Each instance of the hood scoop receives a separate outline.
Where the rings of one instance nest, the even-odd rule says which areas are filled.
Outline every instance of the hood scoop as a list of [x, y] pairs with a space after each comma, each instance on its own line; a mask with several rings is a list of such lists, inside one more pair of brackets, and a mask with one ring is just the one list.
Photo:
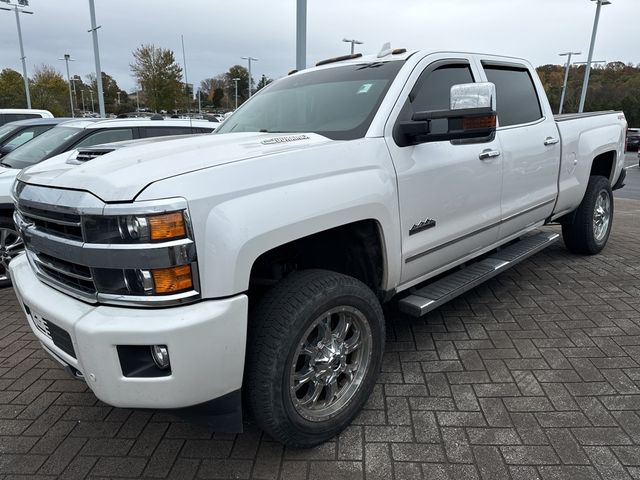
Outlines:
[[87, 162], [96, 158], [114, 151], [114, 148], [88, 148], [84, 149], [79, 149], [76, 154], [71, 156], [66, 163], [74, 165], [78, 165], [83, 164]]

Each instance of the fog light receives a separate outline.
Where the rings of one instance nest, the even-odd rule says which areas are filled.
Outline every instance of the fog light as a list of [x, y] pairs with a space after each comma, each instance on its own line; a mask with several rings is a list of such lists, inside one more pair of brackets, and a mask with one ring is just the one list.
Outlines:
[[168, 349], [166, 345], [154, 345], [150, 347], [152, 357], [156, 365], [161, 369], [165, 369], [169, 368], [170, 364]]

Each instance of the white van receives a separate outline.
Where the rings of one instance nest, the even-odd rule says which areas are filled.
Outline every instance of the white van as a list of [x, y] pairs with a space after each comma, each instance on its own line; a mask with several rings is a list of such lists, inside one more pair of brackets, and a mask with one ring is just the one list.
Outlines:
[[45, 110], [31, 109], [0, 109], [0, 126], [10, 122], [21, 120], [25, 120], [35, 118], [54, 118], [50, 111]]

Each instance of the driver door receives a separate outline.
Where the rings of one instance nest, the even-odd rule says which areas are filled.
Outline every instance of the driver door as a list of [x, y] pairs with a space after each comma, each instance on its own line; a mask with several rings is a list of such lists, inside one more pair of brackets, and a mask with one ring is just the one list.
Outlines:
[[419, 111], [446, 110], [450, 109], [450, 88], [455, 85], [476, 82], [481, 78], [471, 58], [430, 56], [423, 60], [421, 67], [415, 70], [387, 124], [385, 136], [397, 173], [402, 235], [402, 261], [401, 285], [407, 287], [422, 281], [455, 262], [497, 241], [501, 214], [502, 160], [499, 143], [494, 135], [488, 139], [476, 140], [438, 141], [401, 147], [394, 139], [394, 127], [398, 122], [410, 120], [412, 114]]

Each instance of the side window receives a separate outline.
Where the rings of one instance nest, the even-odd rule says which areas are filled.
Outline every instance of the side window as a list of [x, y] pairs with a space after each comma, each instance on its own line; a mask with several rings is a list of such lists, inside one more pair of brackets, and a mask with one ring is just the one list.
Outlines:
[[146, 138], [150, 137], [154, 137], [176, 135], [183, 135], [192, 133], [192, 129], [189, 127], [148, 127], [143, 129], [141, 133], [141, 137]]
[[107, 129], [90, 134], [77, 144], [76, 144], [74, 148], [84, 147], [114, 142], [129, 140], [133, 138], [132, 129]]
[[499, 126], [513, 126], [533, 122], [542, 118], [542, 113], [536, 89], [528, 69], [511, 67], [488, 65], [483, 66], [489, 82], [495, 83], [497, 96], [497, 109]]
[[413, 90], [412, 112], [439, 110], [448, 110], [450, 107], [450, 90], [452, 86], [459, 84], [473, 83], [474, 79], [469, 65], [465, 64], [451, 64], [441, 66], [433, 70], [426, 70], [417, 81], [416, 86], [417, 90]]

